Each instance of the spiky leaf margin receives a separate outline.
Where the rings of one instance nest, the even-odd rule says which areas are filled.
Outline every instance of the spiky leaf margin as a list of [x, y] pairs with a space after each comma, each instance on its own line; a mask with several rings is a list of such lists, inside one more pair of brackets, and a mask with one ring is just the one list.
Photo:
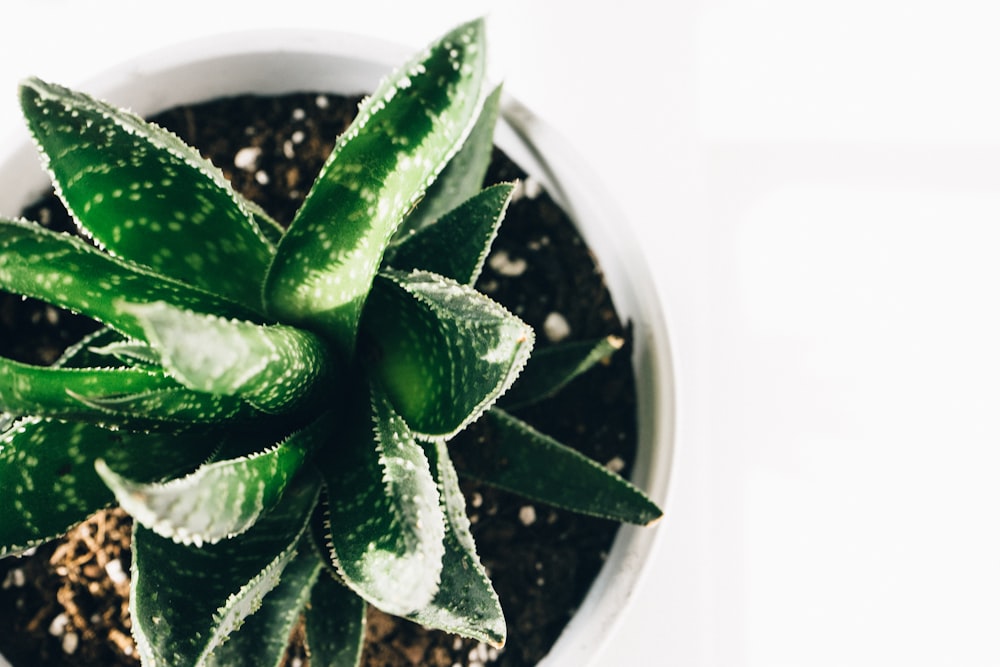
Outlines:
[[514, 381], [528, 359], [534, 340], [531, 328], [498, 304], [471, 288], [430, 273], [419, 271], [407, 273], [384, 269], [374, 284], [362, 328], [363, 339], [370, 349], [365, 350], [373, 373], [384, 387], [393, 404], [410, 428], [421, 438], [447, 440], [480, 416]]
[[426, 606], [437, 592], [444, 551], [445, 524], [436, 486], [425, 453], [381, 390], [372, 386], [369, 406], [360, 405], [349, 412], [354, 418], [351, 430], [336, 455], [323, 463], [322, 470], [328, 491], [330, 542], [338, 571], [345, 584], [370, 603], [388, 613], [404, 615]]
[[485, 71], [484, 24], [475, 20], [455, 29], [390, 77], [361, 106], [359, 114], [339, 140], [281, 242], [266, 279], [265, 298], [269, 313], [281, 321], [304, 325], [327, 334], [349, 357], [353, 351], [361, 311], [386, 247], [401, 220], [464, 141], [481, 108]]
[[296, 554], [298, 542], [318, 494], [318, 484], [305, 480], [286, 494], [279, 505], [260, 519], [252, 529], [232, 539], [199, 548], [172, 542], [138, 524], [133, 535], [132, 584], [130, 606], [133, 632], [144, 667], [170, 667], [174, 665], [204, 666], [211, 652], [259, 608], [265, 595], [277, 586], [281, 574]]
[[274, 251], [244, 203], [220, 171], [174, 135], [130, 113], [81, 93], [33, 77], [23, 82], [20, 91], [22, 110], [59, 194], [84, 231], [112, 253], [188, 284], [222, 295], [259, 311], [261, 307], [261, 281]]

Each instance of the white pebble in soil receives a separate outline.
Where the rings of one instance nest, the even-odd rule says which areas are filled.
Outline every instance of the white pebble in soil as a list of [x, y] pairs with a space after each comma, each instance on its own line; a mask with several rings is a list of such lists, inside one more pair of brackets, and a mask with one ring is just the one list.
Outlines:
[[535, 508], [530, 505], [525, 505], [520, 508], [519, 513], [519, 519], [522, 524], [526, 526], [530, 526], [536, 522], [537, 518], [537, 514]]
[[53, 636], [61, 636], [65, 633], [66, 627], [70, 621], [68, 617], [65, 613], [61, 613], [52, 620], [48, 629], [49, 634]]
[[543, 190], [541, 183], [533, 177], [529, 176], [523, 181], [524, 192], [524, 196], [530, 199], [534, 199], [541, 195]]
[[26, 578], [23, 569], [19, 568], [9, 570], [1, 586], [4, 589], [8, 589], [12, 587], [16, 588], [20, 588], [24, 586], [26, 582]]
[[552, 311], [546, 318], [543, 324], [543, 329], [546, 337], [549, 341], [554, 343], [559, 342], [567, 338], [571, 334], [571, 329], [565, 317], [560, 312]]
[[511, 277], [517, 277], [523, 274], [527, 268], [527, 263], [523, 258], [516, 259], [512, 259], [506, 251], [500, 250], [490, 256], [488, 262], [491, 269], [504, 276]]
[[125, 572], [121, 562], [118, 558], [110, 561], [105, 565], [105, 569], [111, 581], [116, 584], [123, 584], [127, 582], [130, 576]]
[[252, 146], [240, 148], [234, 157], [234, 166], [245, 171], [253, 171], [256, 167], [257, 162], [262, 152], [260, 147]]
[[79, 643], [79, 637], [77, 633], [73, 632], [67, 632], [62, 639], [62, 648], [64, 653], [68, 655], [74, 654], [78, 647]]

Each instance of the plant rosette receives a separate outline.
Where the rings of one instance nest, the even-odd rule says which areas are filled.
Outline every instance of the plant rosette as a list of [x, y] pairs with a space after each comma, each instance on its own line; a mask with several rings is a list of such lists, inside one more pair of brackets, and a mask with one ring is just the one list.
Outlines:
[[[103, 252], [11, 219], [0, 220], [0, 287], [84, 313], [107, 327], [48, 370], [1, 360], [0, 407], [8, 416], [0, 458], [34, 462], [38, 444], [55, 440], [86, 451], [98, 477], [139, 524], [133, 560], [133, 629], [145, 664], [224, 664], [284, 637], [302, 609], [348, 609], [343, 623], [315, 621], [309, 649], [334, 663], [344, 646], [358, 646], [365, 602], [405, 618], [494, 644], [505, 641], [502, 612], [474, 551], [445, 442], [484, 413], [528, 456], [548, 450], [558, 474], [550, 483], [507, 478], [491, 480], [537, 500], [640, 525], [659, 517], [665, 501], [673, 443], [673, 387], [666, 328], [644, 264], [600, 188], [550, 129], [486, 82], [481, 21], [461, 26], [391, 75], [401, 50], [379, 42], [326, 33], [276, 32], [201, 41], [130, 62], [85, 86], [87, 93], [145, 116], [174, 106], [243, 93], [270, 94], [304, 91], [350, 94], [378, 86], [342, 139], [287, 233], [276, 228], [265, 213], [236, 195], [193, 151], [129, 115], [52, 84], [31, 79], [22, 87], [21, 103], [62, 198]], [[578, 459], [495, 406], [528, 363], [533, 333], [521, 321], [470, 288], [511, 194], [510, 187], [487, 188], [469, 182], [494, 142], [543, 185], [570, 216], [598, 258], [618, 311], [632, 326], [638, 388], [639, 446], [631, 486]], [[655, 532], [640, 526], [624, 526], [589, 594], [543, 665], [586, 665], [636, 585]], [[10, 554], [53, 537], [83, 517], [44, 517], [31, 510], [32, 475], [22, 468], [4, 481], [3, 550]], [[14, 216], [46, 189], [33, 147], [22, 144], [1, 167], [0, 215]], [[455, 219], [478, 220], [483, 252], [467, 258], [448, 257], [434, 234]], [[570, 363], [552, 354], [522, 376], [544, 378], [567, 366], [566, 380], [607, 354], [600, 340]], [[170, 440], [172, 457], [138, 460], [101, 449], [112, 433], [154, 452]], [[558, 479], [591, 478], [603, 494], [563, 495]], [[67, 492], [74, 504], [89, 509], [82, 485]], [[112, 179], [125, 167], [137, 174], [120, 189]], [[205, 215], [227, 226], [203, 236]], [[77, 283], [81, 273], [98, 276], [90, 286]], [[329, 218], [351, 221], [330, 231]]]

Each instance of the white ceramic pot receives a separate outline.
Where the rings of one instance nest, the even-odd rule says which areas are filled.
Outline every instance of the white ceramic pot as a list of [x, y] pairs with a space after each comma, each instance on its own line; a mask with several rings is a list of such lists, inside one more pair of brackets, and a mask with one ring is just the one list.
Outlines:
[[[665, 508], [674, 444], [674, 389], [670, 347], [660, 305], [641, 250], [599, 182], [552, 129], [514, 99], [506, 97], [495, 142], [527, 172], [539, 180], [574, 221], [584, 239], [597, 256], [620, 316], [633, 324], [635, 367], [638, 385], [639, 447], [632, 480]], [[277, 94], [302, 91], [351, 94], [373, 90], [379, 79], [410, 56], [409, 49], [372, 39], [330, 32], [268, 31], [217, 36], [177, 45], [129, 61], [79, 86], [83, 90], [146, 116], [174, 106], [244, 93]], [[620, 620], [649, 555], [657, 530], [669, 530], [669, 524], [654, 528], [622, 526], [607, 560], [580, 608], [541, 666], [546, 667], [588, 666], [612, 627]], [[0, 153], [0, 215], [13, 216], [48, 189], [49, 183], [26, 133]], [[0, 667], [8, 667], [0, 655]]]

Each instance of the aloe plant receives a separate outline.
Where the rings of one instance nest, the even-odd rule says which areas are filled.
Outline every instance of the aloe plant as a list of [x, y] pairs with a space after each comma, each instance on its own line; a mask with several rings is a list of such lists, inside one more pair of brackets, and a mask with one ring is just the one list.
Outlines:
[[556, 506], [640, 525], [660, 517], [660, 510], [633, 485], [497, 407], [540, 402], [619, 346], [613, 339], [546, 349], [528, 363], [534, 337], [530, 327], [473, 287], [513, 192], [512, 183], [480, 189], [490, 156], [500, 93], [486, 82], [483, 23], [475, 21], [454, 29], [385, 80], [361, 106], [287, 230], [235, 191], [218, 170], [169, 132], [86, 95], [33, 78], [23, 83], [19, 96], [27, 122], [60, 196], [86, 238], [54, 233], [30, 221], [0, 219], [0, 288], [87, 315], [102, 326], [47, 368], [0, 358], [0, 555], [17, 553], [61, 534], [96, 510], [117, 502], [134, 517], [131, 623], [145, 665], [277, 665], [293, 624], [305, 617], [307, 641], [316, 664], [353, 666], [359, 659], [366, 605], [434, 627], [500, 646], [507, 636], [500, 603], [477, 556], [449, 448], [451, 438], [475, 420], [489, 419], [501, 453], [471, 452], [469, 470], [480, 480]]

